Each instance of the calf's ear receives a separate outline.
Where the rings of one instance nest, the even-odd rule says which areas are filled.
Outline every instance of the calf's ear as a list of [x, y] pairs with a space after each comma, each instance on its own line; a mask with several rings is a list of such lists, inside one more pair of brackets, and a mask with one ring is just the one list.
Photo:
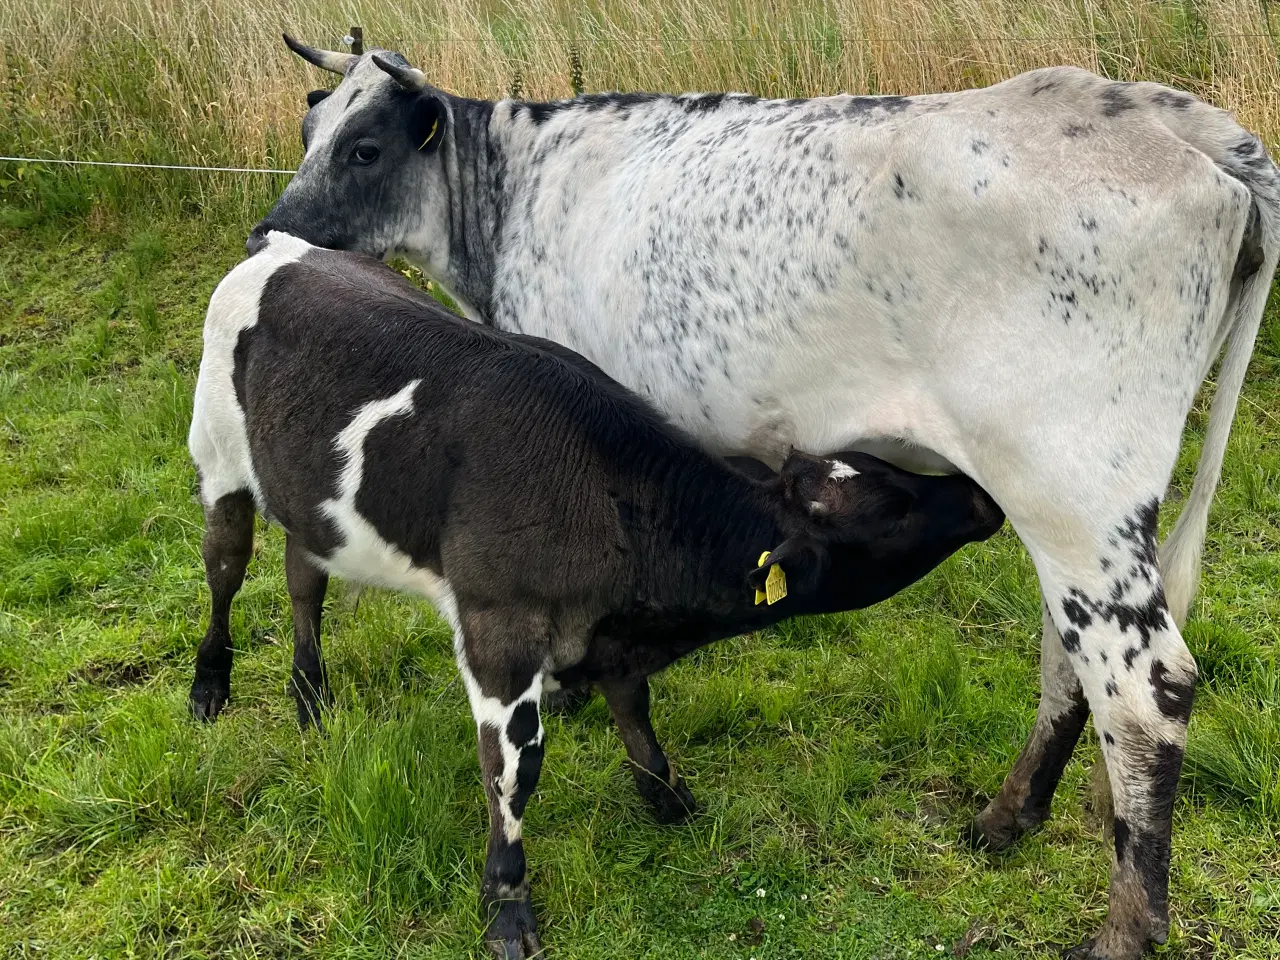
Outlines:
[[306, 96], [306, 101], [309, 108], [313, 108], [329, 96], [332, 91], [324, 89], [318, 89], [309, 92]]
[[771, 569], [775, 566], [780, 566], [786, 578], [788, 593], [804, 593], [815, 588], [828, 559], [826, 547], [820, 540], [807, 534], [801, 534], [789, 538], [768, 553], [761, 565], [747, 573], [747, 584], [757, 591], [764, 591]]
[[422, 93], [416, 97], [409, 110], [408, 127], [408, 134], [412, 143], [417, 150], [424, 153], [432, 153], [438, 148], [443, 139], [448, 119], [447, 109], [442, 99], [434, 94]]

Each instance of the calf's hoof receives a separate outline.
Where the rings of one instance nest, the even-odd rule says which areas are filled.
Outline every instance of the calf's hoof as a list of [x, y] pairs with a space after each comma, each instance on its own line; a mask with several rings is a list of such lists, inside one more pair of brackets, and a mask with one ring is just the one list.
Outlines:
[[309, 688], [305, 692], [295, 683], [292, 690], [296, 705], [299, 727], [304, 731], [312, 727], [322, 733], [325, 728], [323, 715], [332, 707], [332, 698], [327, 689], [323, 689], [318, 695]]
[[222, 711], [230, 698], [229, 680], [209, 679], [197, 677], [193, 683], [189, 696], [189, 706], [192, 714], [195, 718], [204, 722], [213, 722]]
[[668, 825], [688, 820], [698, 809], [697, 802], [682, 778], [676, 775], [673, 783], [669, 783], [651, 774], [641, 773], [636, 776], [637, 788], [650, 807], [654, 817], [659, 824]]
[[486, 944], [489, 953], [499, 960], [531, 960], [542, 955], [542, 947], [537, 935], [537, 924], [530, 898], [527, 892], [522, 896], [515, 895], [507, 899], [488, 899], [483, 907], [487, 917]]

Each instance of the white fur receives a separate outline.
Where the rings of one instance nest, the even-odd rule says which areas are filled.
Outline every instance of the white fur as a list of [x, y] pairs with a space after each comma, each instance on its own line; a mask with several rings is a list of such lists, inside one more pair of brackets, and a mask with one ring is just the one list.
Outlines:
[[235, 267], [216, 287], [207, 311], [203, 337], [204, 347], [194, 399], [192, 422], [188, 439], [189, 450], [201, 477], [200, 496], [207, 509], [224, 495], [248, 488], [261, 506], [260, 490], [251, 460], [243, 413], [237, 402], [232, 378], [235, 348], [241, 331], [257, 325], [260, 300], [267, 281], [278, 269], [301, 258], [312, 247], [300, 239], [273, 231], [266, 249]]
[[830, 460], [831, 468], [829, 476], [831, 479], [839, 481], [859, 475], [859, 471], [839, 460]]

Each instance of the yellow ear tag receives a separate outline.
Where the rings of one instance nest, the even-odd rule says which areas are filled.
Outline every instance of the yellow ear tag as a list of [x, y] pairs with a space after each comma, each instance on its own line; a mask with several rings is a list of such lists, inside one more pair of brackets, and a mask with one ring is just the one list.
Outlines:
[[433, 125], [427, 136], [417, 150], [421, 151], [433, 138], [438, 127], [438, 117], [433, 123]]
[[[764, 591], [755, 590], [755, 604], [767, 603], [771, 605], [786, 597], [787, 591], [785, 575], [779, 563], [771, 567], [767, 576]], [[758, 566], [763, 565], [771, 551], [764, 551], [758, 561]]]

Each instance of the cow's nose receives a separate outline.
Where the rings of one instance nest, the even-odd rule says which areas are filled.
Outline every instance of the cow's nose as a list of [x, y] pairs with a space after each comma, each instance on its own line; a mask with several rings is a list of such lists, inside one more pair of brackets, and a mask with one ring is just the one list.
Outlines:
[[267, 231], [261, 223], [253, 229], [246, 242], [246, 249], [247, 255], [251, 256], [257, 253], [267, 245]]

